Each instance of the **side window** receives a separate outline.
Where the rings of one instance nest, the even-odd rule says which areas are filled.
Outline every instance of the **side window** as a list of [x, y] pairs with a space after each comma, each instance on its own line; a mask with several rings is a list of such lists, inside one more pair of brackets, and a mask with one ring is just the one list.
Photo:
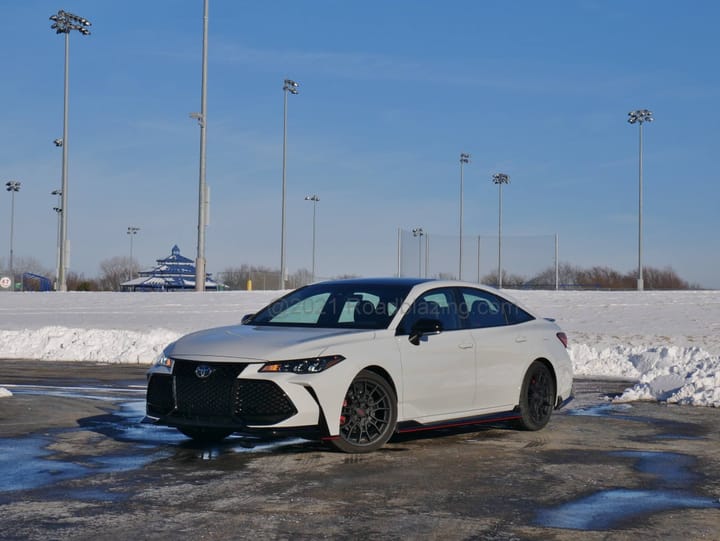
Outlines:
[[502, 306], [507, 320], [509, 325], [517, 324], [533, 320], [534, 317], [516, 305], [508, 301], [504, 301]]
[[408, 334], [416, 322], [421, 319], [434, 319], [438, 320], [442, 323], [443, 331], [450, 331], [459, 329], [460, 325], [458, 317], [457, 303], [455, 300], [454, 290], [450, 288], [445, 288], [428, 291], [416, 299], [404, 317], [398, 329], [398, 334]]
[[478, 290], [465, 289], [462, 291], [463, 301], [467, 311], [466, 317], [467, 323], [470, 328], [483, 328], [517, 324], [533, 319], [533, 317], [513, 303], [486, 291]]
[[374, 314], [379, 302], [379, 297], [368, 293], [357, 293], [347, 298], [343, 306], [339, 316], [338, 323], [358, 322], [362, 317], [366, 318]]
[[502, 326], [506, 324], [506, 320], [502, 310], [501, 304], [496, 296], [480, 290], [472, 290], [464, 289], [462, 292], [463, 300], [467, 310], [467, 323], [469, 328], [481, 328]]

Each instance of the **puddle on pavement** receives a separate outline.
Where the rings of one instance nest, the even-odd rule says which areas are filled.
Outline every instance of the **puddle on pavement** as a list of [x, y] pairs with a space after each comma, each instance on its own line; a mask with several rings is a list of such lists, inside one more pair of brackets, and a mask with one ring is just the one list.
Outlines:
[[698, 497], [683, 492], [618, 489], [599, 492], [577, 501], [566, 504], [557, 508], [540, 512], [535, 524], [547, 527], [586, 530], [608, 530], [632, 519], [645, 515], [657, 512], [690, 508], [720, 508], [720, 504], [709, 498]]
[[716, 499], [697, 496], [688, 491], [698, 476], [689, 469], [695, 460], [687, 455], [676, 453], [623, 451], [610, 453], [611, 456], [635, 459], [634, 470], [654, 476], [657, 489], [613, 489], [601, 491], [572, 502], [550, 509], [539, 512], [534, 523], [542, 526], [568, 529], [591, 530], [608, 530], [632, 520], [652, 513], [682, 509], [720, 508], [720, 502]]
[[567, 410], [567, 414], [573, 416], [586, 416], [595, 417], [618, 416], [617, 413], [624, 412], [631, 410], [632, 406], [629, 404], [615, 404], [607, 403], [605, 404], [600, 404], [588, 407]]
[[[140, 423], [145, 413], [145, 400], [132, 400], [118, 405], [118, 409], [109, 414], [79, 420], [79, 428], [53, 430], [48, 433], [16, 438], [5, 438], [0, 440], [0, 494], [46, 487], [52, 492], [52, 485], [65, 481], [87, 477], [93, 475], [139, 469], [155, 461], [168, 460], [179, 462], [198, 461], [213, 461], [225, 457], [241, 454], [272, 452], [287, 446], [307, 442], [301, 439], [268, 439], [232, 436], [218, 444], [201, 444], [193, 442], [173, 428]], [[58, 435], [78, 431], [89, 431], [99, 433], [121, 442], [133, 445], [121, 453], [104, 453], [92, 456], [82, 454], [69, 458], [52, 450], [52, 445], [58, 442]], [[85, 500], [114, 500], [124, 497], [98, 488], [88, 489], [61, 489], [65, 496]], [[68, 396], [93, 398], [98, 399], [97, 395], [82, 393]]]

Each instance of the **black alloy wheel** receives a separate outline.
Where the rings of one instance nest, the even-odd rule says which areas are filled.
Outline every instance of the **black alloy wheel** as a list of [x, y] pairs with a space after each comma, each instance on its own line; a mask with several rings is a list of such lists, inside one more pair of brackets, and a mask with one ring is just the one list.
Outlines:
[[520, 428], [524, 430], [534, 431], [542, 429], [549, 422], [555, 403], [555, 383], [550, 369], [542, 362], [536, 361], [531, 364], [526, 374], [522, 385], [520, 397], [520, 409], [521, 417], [517, 422]]
[[397, 399], [393, 388], [384, 378], [373, 372], [364, 369], [356, 377], [351, 384], [344, 399], [341, 413], [340, 426], [340, 436], [331, 441], [335, 447], [344, 452], [351, 453], [364, 453], [374, 451], [383, 446], [391, 437], [395, 428], [397, 417]]

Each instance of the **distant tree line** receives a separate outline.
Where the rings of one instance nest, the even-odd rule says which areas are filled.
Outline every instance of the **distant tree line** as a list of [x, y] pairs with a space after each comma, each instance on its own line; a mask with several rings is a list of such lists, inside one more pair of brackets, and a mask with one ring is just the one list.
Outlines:
[[[217, 273], [216, 278], [217, 280], [231, 290], [245, 290], [251, 287], [257, 290], [276, 290], [281, 288], [280, 279], [280, 270], [271, 268], [264, 266], [257, 266], [244, 264], [239, 267], [230, 267], [221, 272]], [[286, 276], [285, 287], [291, 289], [308, 284], [312, 281], [312, 277], [311, 272], [306, 269], [301, 269]]]
[[[631, 290], [637, 288], [637, 271], [633, 270], [623, 273], [605, 266], [594, 266], [590, 268], [584, 268], [567, 263], [563, 263], [558, 266], [558, 282], [561, 289], [586, 289], [609, 290]], [[684, 280], [670, 267], [660, 269], [653, 267], [643, 267], [644, 290], [675, 290], [700, 289], [699, 285], [690, 283]], [[519, 275], [503, 273], [502, 285], [506, 288], [554, 289], [556, 280], [556, 274], [555, 267], [550, 267], [530, 278]], [[483, 277], [482, 282], [489, 285], [498, 285], [497, 273], [491, 273]]]
[[[595, 266], [588, 268], [562, 263], [558, 267], [559, 285], [562, 289], [631, 290], [637, 287], [637, 270], [622, 273], [606, 266]], [[81, 273], [69, 272], [66, 277], [68, 291], [120, 291], [120, 284], [138, 275], [139, 266], [135, 260], [125, 256], [106, 259], [100, 263], [98, 277], [88, 278]], [[231, 290], [246, 290], [250, 286], [256, 290], [275, 290], [280, 288], [280, 271], [269, 267], [244, 264], [239, 267], [229, 267], [214, 276], [217, 280]], [[643, 273], [645, 290], [675, 290], [700, 289], [699, 285], [686, 282], [670, 267], [663, 268], [645, 267]], [[555, 289], [555, 266], [529, 277], [503, 271], [502, 286], [509, 289]], [[19, 281], [23, 273], [31, 273], [54, 279], [55, 271], [45, 267], [32, 257], [16, 257], [13, 264], [16, 277]], [[287, 276], [285, 287], [291, 289], [311, 283], [313, 274], [306, 269], [300, 269]], [[493, 286], [498, 284], [497, 273], [491, 273], [482, 277], [482, 283]], [[340, 279], [358, 277], [352, 273], [334, 277]], [[453, 280], [453, 276], [440, 274], [436, 278]], [[4, 259], [0, 258], [0, 269], [8, 269]]]

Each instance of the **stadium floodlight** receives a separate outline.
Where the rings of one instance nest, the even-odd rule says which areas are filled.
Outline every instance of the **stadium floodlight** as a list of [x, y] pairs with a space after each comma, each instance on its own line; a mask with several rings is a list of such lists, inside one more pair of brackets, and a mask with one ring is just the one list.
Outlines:
[[281, 245], [280, 249], [281, 253], [280, 276], [280, 288], [285, 290], [286, 270], [286, 159], [287, 137], [287, 97], [288, 93], [295, 95], [299, 93], [298, 89], [299, 85], [296, 81], [289, 79], [285, 79], [283, 87], [284, 104], [283, 109], [283, 138], [282, 161], [282, 185], [281, 208]]
[[460, 153], [460, 199], [459, 222], [459, 265], [458, 280], [462, 279], [463, 248], [463, 227], [464, 195], [464, 173], [463, 168], [464, 164], [470, 163], [470, 154], [466, 153]]
[[641, 292], [644, 288], [642, 253], [643, 244], [642, 223], [643, 199], [643, 126], [644, 122], [651, 122], [654, 120], [652, 111], [645, 109], [642, 109], [628, 112], [628, 122], [631, 124], [639, 124], [639, 170], [638, 225], [638, 263], [637, 290]]
[[66, 277], [68, 264], [67, 255], [68, 185], [68, 124], [69, 102], [69, 34], [74, 30], [79, 32], [83, 35], [90, 35], [89, 25], [91, 26], [90, 21], [82, 17], [61, 10], [49, 18], [54, 23], [50, 26], [58, 34], [64, 34], [64, 100], [63, 133], [62, 137], [54, 141], [55, 145], [62, 148], [62, 202], [60, 206], [63, 210], [60, 222], [60, 242], [58, 278], [57, 287], [58, 291], [67, 291]]
[[51, 192], [51, 195], [57, 196], [57, 206], [53, 207], [53, 209], [57, 215], [57, 242], [56, 253], [55, 286], [56, 290], [59, 283], [59, 271], [61, 263], [60, 258], [62, 237], [61, 239], [62, 205], [62, 190], [56, 189]]
[[419, 264], [418, 277], [422, 277], [422, 238], [425, 234], [425, 233], [422, 227], [417, 227], [412, 229], [413, 236], [418, 238], [419, 256]]
[[133, 260], [133, 237], [140, 231], [140, 227], [130, 226], [127, 229], [127, 235], [129, 235], [130, 241], [130, 268], [129, 279], [132, 280], [133, 276], [132, 268]]
[[85, 36], [90, 34], [88, 27], [92, 25], [90, 21], [82, 17], [70, 13], [60, 9], [57, 14], [50, 16], [49, 20], [54, 21], [50, 28], [56, 30], [57, 34], [65, 33], [66, 34], [75, 29]]
[[203, 17], [202, 56], [201, 91], [201, 112], [190, 113], [190, 118], [197, 119], [200, 130], [198, 209], [198, 234], [195, 273], [195, 291], [201, 292], [205, 291], [206, 273], [205, 243], [208, 211], [208, 189], [206, 181], [206, 140], [207, 118], [207, 91], [208, 17], [209, 5], [208, 0], [204, 0]]
[[313, 201], [313, 215], [312, 238], [312, 270], [311, 281], [315, 283], [316, 263], [316, 226], [317, 204], [320, 200], [318, 194], [312, 194], [314, 195], [309, 195], [304, 198], [307, 201]]
[[15, 290], [14, 283], [15, 285], [15, 280], [13, 262], [13, 256], [14, 252], [13, 248], [14, 234], [14, 205], [15, 193], [20, 192], [21, 182], [13, 180], [6, 182], [6, 190], [11, 193], [11, 210], [10, 233], [10, 242], [9, 265], [9, 269], [12, 282], [11, 286], [13, 291]]
[[499, 204], [498, 227], [498, 288], [502, 288], [502, 185], [511, 183], [508, 174], [499, 173], [493, 174], [492, 181], [499, 187]]

